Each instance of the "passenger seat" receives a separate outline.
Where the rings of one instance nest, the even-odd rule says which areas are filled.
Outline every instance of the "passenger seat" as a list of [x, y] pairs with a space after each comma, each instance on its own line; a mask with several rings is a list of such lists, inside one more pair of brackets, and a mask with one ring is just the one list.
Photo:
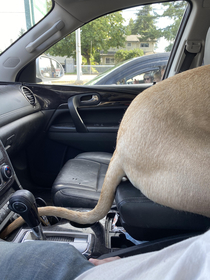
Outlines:
[[76, 157], [66, 162], [62, 169], [58, 175], [53, 185], [52, 192], [54, 205], [63, 207], [94, 208], [98, 201], [105, 176], [112, 154], [101, 152], [89, 152], [80, 154]]

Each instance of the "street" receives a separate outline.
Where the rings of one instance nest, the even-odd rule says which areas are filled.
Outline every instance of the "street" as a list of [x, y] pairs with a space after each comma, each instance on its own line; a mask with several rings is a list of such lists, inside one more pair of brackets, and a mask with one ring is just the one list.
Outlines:
[[57, 80], [53, 80], [52, 83], [57, 84], [84, 84], [89, 81], [95, 78], [98, 75], [82, 75], [81, 77], [81, 81], [77, 81], [77, 75], [73, 75], [65, 74], [65, 75]]

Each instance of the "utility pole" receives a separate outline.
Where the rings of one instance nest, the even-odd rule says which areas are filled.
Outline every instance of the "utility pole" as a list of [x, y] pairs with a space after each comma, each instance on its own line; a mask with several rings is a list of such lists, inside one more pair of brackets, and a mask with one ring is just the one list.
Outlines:
[[25, 11], [26, 23], [27, 30], [29, 30], [32, 26], [31, 17], [31, 13], [29, 0], [24, 0]]
[[81, 81], [82, 70], [81, 69], [82, 60], [81, 53], [81, 44], [80, 33], [80, 29], [79, 27], [76, 31], [76, 57], [77, 73], [77, 81]]

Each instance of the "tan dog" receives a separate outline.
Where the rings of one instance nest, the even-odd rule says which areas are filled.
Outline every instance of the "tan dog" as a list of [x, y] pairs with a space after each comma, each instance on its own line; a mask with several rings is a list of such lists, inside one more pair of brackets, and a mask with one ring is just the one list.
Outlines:
[[[92, 211], [82, 213], [58, 207], [51, 207], [39, 208], [39, 215], [53, 215], [83, 224], [93, 223], [104, 217], [109, 211], [114, 199], [116, 188], [123, 176], [127, 176], [134, 186], [142, 191], [142, 193], [150, 199], [160, 204], [184, 211], [188, 211], [210, 217], [210, 66], [203, 66], [175, 76], [157, 84], [146, 90], [135, 98], [126, 112], [119, 128], [116, 150], [111, 160], [105, 179], [98, 204]], [[3, 235], [6, 235], [16, 227], [21, 225], [23, 221], [19, 218], [7, 228]]]

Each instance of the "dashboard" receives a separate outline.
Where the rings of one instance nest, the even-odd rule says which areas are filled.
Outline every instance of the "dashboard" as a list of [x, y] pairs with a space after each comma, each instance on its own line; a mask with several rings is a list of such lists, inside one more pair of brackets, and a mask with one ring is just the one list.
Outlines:
[[25, 145], [27, 144], [36, 132], [40, 129], [43, 118], [43, 114], [40, 105], [35, 96], [30, 89], [24, 86], [20, 83], [0, 83], [0, 231], [2, 229], [14, 214], [14, 213], [9, 210], [8, 205], [9, 199], [15, 191], [22, 188], [10, 160], [11, 156], [18, 151]]
[[[42, 121], [43, 117], [39, 103], [29, 88], [26, 87], [19, 83], [15, 83], [13, 84], [0, 84], [0, 105], [1, 103], [0, 112], [0, 138], [4, 146], [9, 154], [21, 148], [31, 136], [39, 127]], [[34, 103], [31, 103], [29, 93], [34, 99]]]

